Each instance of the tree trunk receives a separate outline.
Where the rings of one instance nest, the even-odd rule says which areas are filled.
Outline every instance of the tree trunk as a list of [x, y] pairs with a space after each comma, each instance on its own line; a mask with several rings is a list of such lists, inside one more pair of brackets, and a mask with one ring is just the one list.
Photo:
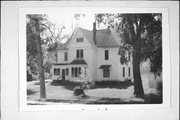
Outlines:
[[135, 45], [133, 49], [133, 69], [134, 83], [134, 94], [138, 97], [144, 97], [144, 92], [142, 84], [141, 76], [140, 71], [140, 58], [139, 51], [140, 49], [138, 45], [137, 46]]
[[38, 69], [39, 73], [40, 87], [40, 98], [42, 99], [46, 99], [46, 95], [45, 84], [44, 73], [43, 60], [42, 56], [41, 41], [40, 35], [39, 24], [38, 19], [36, 19], [35, 23], [36, 21], [35, 27], [36, 25], [36, 43], [37, 51], [37, 55]]

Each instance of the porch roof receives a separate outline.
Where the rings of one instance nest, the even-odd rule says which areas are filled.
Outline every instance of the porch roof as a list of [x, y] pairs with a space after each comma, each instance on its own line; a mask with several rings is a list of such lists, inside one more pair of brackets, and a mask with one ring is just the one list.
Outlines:
[[87, 64], [85, 60], [81, 59], [77, 59], [73, 60], [70, 64], [72, 65], [73, 64]]
[[53, 65], [68, 65], [70, 63], [53, 63]]
[[110, 65], [102, 65], [98, 68], [101, 69], [108, 69], [112, 66]]

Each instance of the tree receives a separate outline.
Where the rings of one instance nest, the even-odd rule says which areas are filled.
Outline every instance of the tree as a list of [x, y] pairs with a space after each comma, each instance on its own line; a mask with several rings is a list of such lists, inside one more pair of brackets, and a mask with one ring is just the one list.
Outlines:
[[47, 16], [43, 15], [39, 15], [35, 14], [33, 15], [27, 15], [27, 57], [30, 57], [30, 55], [32, 59], [35, 60], [38, 66], [39, 77], [40, 85], [40, 98], [42, 99], [46, 99], [46, 95], [44, 75], [43, 58], [42, 44], [43, 42], [41, 39], [41, 33], [46, 29], [40, 25], [42, 22], [46, 20], [45, 17]]
[[44, 65], [46, 73], [47, 71], [49, 74], [52, 67], [52, 64], [55, 62], [57, 62], [57, 52], [58, 54], [57, 49], [60, 45], [61, 46], [62, 43], [61, 42], [69, 37], [69, 35], [65, 34], [63, 34], [63, 30], [66, 28], [63, 26], [59, 27], [54, 24], [51, 23], [45, 26], [49, 28], [48, 29], [46, 36], [44, 38], [47, 42], [45, 51], [46, 53], [44, 60]]
[[31, 14], [27, 15], [27, 27], [26, 25], [27, 32], [26, 30], [27, 36], [27, 64], [34, 73], [39, 72], [40, 86], [40, 98], [46, 98], [45, 85], [44, 81], [45, 77], [44, 76], [44, 72], [49, 72], [53, 61], [52, 54], [51, 56], [48, 52], [56, 51], [56, 49], [62, 40], [68, 37], [68, 35], [62, 35], [62, 31], [66, 28], [63, 26], [60, 28], [50, 22], [47, 15], [39, 14]]
[[119, 48], [120, 61], [123, 65], [130, 61], [127, 56], [126, 51], [129, 51], [133, 58], [132, 64], [133, 64], [134, 87], [134, 94], [138, 97], [142, 97], [144, 96], [144, 92], [142, 84], [141, 76], [140, 71], [140, 66], [141, 62], [145, 61], [149, 58], [151, 63], [150, 65], [151, 71], [152, 73], [160, 75], [162, 70], [162, 23], [161, 14], [97, 14], [96, 17], [96, 21], [97, 19], [98, 23], [103, 23], [110, 26], [116, 30], [116, 31], [122, 39], [123, 44], [124, 45]]

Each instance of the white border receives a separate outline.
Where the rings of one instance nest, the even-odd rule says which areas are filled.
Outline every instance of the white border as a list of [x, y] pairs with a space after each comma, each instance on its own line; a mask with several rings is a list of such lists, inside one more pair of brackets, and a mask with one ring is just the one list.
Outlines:
[[[40, 7], [38, 8], [20, 8], [19, 11], [19, 50], [20, 80], [20, 110], [23, 111], [41, 111], [62, 110], [104, 110], [108, 109], [109, 110], [130, 109], [146, 109], [151, 108], [149, 109], [162, 108], [169, 108], [170, 106], [170, 57], [169, 40], [169, 36], [168, 15], [168, 9], [164, 8], [131, 8], [107, 7], [54, 7], [50, 7], [42, 8], [44, 7]], [[76, 13], [84, 13], [88, 12], [105, 13], [162, 13], [162, 19], [163, 17], [162, 23], [163, 29], [162, 33], [163, 39], [163, 103], [161, 104], [132, 104], [126, 105], [128, 104], [122, 105], [124, 104], [114, 105], [87, 105], [81, 104], [63, 105], [27, 105], [26, 85], [26, 81], [24, 80], [26, 77], [26, 24], [26, 14], [45, 14], [50, 10], [55, 10], [68, 11], [66, 10], [70, 9]]]
[[[105, 7], [101, 7], [49, 7], [43, 8], [45, 7], [25, 8], [20, 8], [19, 11], [19, 70], [20, 76], [19, 74], [20, 86], [19, 92], [20, 102], [20, 111], [42, 111], [63, 110], [107, 110], [105, 109], [112, 110], [116, 110], [141, 109], [154, 109], [158, 108], [162, 109], [166, 109], [170, 107], [170, 79], [171, 81], [170, 72], [170, 59], [169, 38], [169, 28], [168, 23], [169, 25], [168, 16], [168, 9], [166, 8], [129, 8], [109, 7]], [[82, 104], [82, 105], [77, 104], [67, 105], [27, 105], [26, 84], [26, 80], [25, 82], [26, 76], [26, 14], [46, 14], [48, 10], [53, 10], [51, 9], [56, 10], [60, 9], [63, 11], [67, 11], [65, 10], [70, 9], [76, 13], [86, 13], [86, 11], [90, 12], [103, 13], [162, 13], [163, 18], [162, 22], [163, 30], [162, 34], [163, 36], [163, 103], [161, 104], [132, 104], [126, 105], [128, 104], [112, 105], [86, 105]]]
[[[99, 2], [91, 1], [84, 1], [77, 2], [69, 1], [65, 2], [53, 1], [20, 1], [16, 2], [12, 1], [2, 1], [1, 8], [1, 119], [4, 120], [52, 120], [86, 120], [122, 120], [179, 120], [179, 1], [97, 1]], [[18, 92], [19, 86], [18, 81], [19, 83], [19, 66], [18, 62], [19, 58], [18, 56], [19, 40], [19, 8], [37, 7], [39, 6], [43, 7], [47, 7], [74, 6], [115, 6], [125, 8], [168, 8], [169, 29], [169, 33], [171, 68], [171, 77], [170, 81], [171, 85], [170, 87], [171, 91], [170, 100], [170, 108], [164, 109], [159, 108], [155, 109], [133, 109], [111, 110], [104, 110], [100, 111], [96, 110], [90, 111], [73, 111], [69, 110], [57, 111], [46, 111], [38, 112], [34, 111], [28, 112], [23, 112], [19, 111], [19, 96]]]

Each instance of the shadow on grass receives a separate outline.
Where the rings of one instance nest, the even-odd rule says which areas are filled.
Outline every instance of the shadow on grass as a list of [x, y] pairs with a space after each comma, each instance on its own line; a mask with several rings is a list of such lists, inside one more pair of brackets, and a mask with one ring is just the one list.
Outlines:
[[38, 92], [39, 91], [35, 91], [31, 89], [27, 89], [27, 95], [32, 95]]
[[27, 103], [27, 105], [45, 105], [47, 104], [35, 103]]
[[70, 100], [56, 99], [47, 99], [46, 102], [57, 103], [62, 103], [77, 104], [144, 104], [144, 102], [132, 101], [123, 101], [122, 99], [114, 98], [103, 98], [96, 100], [89, 100], [89, 96], [86, 97], [74, 100]]
[[81, 84], [82, 83], [76, 82], [72, 82], [67, 80], [63, 80], [59, 81], [60, 80], [55, 80], [51, 82], [50, 85], [55, 86], [64, 86], [65, 89], [72, 90], [77, 86]]
[[77, 96], [77, 99], [72, 100], [68, 99], [70, 100], [64, 99], [47, 99], [46, 102], [59, 103], [67, 103], [74, 104], [72, 103], [81, 104], [87, 104], [88, 102], [88, 100], [90, 97], [86, 95], [82, 97], [79, 96], [79, 99]]
[[162, 97], [162, 93], [158, 94], [160, 95], [154, 94], [150, 93], [152, 94], [145, 95], [144, 100], [145, 98], [145, 103], [148, 104], [162, 104], [163, 100]]
[[52, 99], [48, 99], [45, 101], [49, 102], [58, 103], [80, 103], [80, 100], [66, 100]]
[[96, 101], [88, 103], [86, 104], [162, 104], [162, 94], [156, 95], [158, 94], [154, 94], [150, 93], [152, 94], [145, 95], [144, 100], [146, 101], [142, 102], [144, 101], [135, 101], [133, 100], [125, 101], [119, 98], [102, 98]]
[[28, 103], [28, 105], [46, 105], [48, 104], [46, 102], [54, 103], [61, 103], [78, 104], [161, 104], [162, 102], [162, 97], [161, 95], [151, 94], [147, 94], [149, 95], [145, 95], [144, 100], [146, 101], [138, 101], [130, 100], [126, 101], [120, 98], [94, 98], [90, 96], [79, 97], [79, 98], [70, 100], [71, 99], [48, 99], [46, 100], [47, 101], [42, 103]]
[[89, 96], [85, 96], [87, 97], [80, 98], [76, 100], [66, 100], [52, 99], [48, 99], [47, 102], [62, 103], [68, 103], [72, 104], [74, 103], [78, 104], [76, 103], [81, 104], [160, 104], [162, 103], [162, 99], [161, 96], [153, 94], [149, 94], [148, 96], [145, 96], [144, 100], [146, 101], [133, 101], [135, 100], [124, 101], [123, 99], [119, 98], [102, 98], [94, 100], [90, 100], [91, 97]]
[[144, 102], [139, 101], [135, 101], [129, 100], [131, 101], [125, 101], [119, 98], [103, 98], [99, 99], [99, 100], [87, 103], [88, 104], [144, 104]]

